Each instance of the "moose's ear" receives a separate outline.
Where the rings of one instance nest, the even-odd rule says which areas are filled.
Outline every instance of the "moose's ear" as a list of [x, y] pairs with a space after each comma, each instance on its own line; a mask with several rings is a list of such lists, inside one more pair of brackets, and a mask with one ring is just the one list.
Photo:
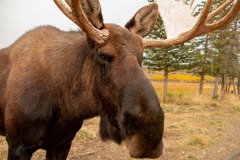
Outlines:
[[133, 17], [125, 26], [127, 28], [133, 33], [139, 34], [139, 35], [143, 37], [147, 35], [153, 28], [157, 21], [158, 15], [158, 5], [155, 3], [153, 3], [138, 10], [136, 14]]
[[102, 14], [101, 11], [101, 6], [98, 0], [79, 0], [83, 10], [86, 16], [92, 24], [94, 26], [98, 29], [102, 29], [103, 25], [104, 25], [103, 20]]

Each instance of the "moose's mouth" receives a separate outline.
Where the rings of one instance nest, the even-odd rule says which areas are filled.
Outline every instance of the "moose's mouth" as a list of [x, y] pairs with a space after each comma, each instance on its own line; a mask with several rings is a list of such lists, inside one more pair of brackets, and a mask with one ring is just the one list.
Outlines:
[[126, 145], [129, 151], [130, 156], [133, 158], [157, 158], [161, 156], [163, 152], [164, 147], [163, 142], [163, 140], [155, 146], [151, 146], [151, 144], [146, 144], [144, 140], [137, 135], [133, 135], [125, 140]]

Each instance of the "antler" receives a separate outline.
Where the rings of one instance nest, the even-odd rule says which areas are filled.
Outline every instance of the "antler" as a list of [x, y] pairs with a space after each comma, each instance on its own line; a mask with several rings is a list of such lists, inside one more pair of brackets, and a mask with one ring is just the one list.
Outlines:
[[54, 0], [55, 3], [62, 12], [71, 20], [83, 30], [86, 34], [86, 35], [97, 43], [100, 44], [104, 43], [104, 42], [108, 37], [109, 33], [106, 29], [100, 30], [94, 27], [90, 21], [89, 21], [84, 12], [81, 5], [80, 4], [79, 0], [65, 0], [65, 2], [62, 0]]
[[149, 39], [143, 38], [144, 48], [157, 47], [169, 47], [174, 45], [181, 44], [192, 39], [193, 38], [206, 33], [219, 29], [219, 28], [228, 24], [235, 18], [240, 10], [240, 0], [236, 0], [236, 1], [230, 10], [223, 18], [216, 22], [211, 24], [208, 23], [211, 19], [220, 13], [225, 9], [231, 4], [232, 4], [234, 0], [228, 0], [217, 9], [211, 13], [210, 12], [213, 0], [207, 0], [207, 1], [200, 15], [195, 17], [193, 15], [195, 9], [196, 8], [192, 9], [193, 0], [188, 4], [190, 5], [185, 5], [185, 1], [183, 0], [184, 3], [181, 3], [175, 0], [154, 0], [158, 3], [160, 15], [163, 21], [165, 29], [167, 35], [167, 39], [163, 40], [159, 40]]

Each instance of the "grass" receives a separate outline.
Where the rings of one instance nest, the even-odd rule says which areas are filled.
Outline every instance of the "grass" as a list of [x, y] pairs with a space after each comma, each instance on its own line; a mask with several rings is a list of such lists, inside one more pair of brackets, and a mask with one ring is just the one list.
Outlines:
[[196, 160], [197, 158], [197, 156], [195, 155], [189, 155], [187, 158], [190, 160]]
[[[167, 138], [169, 146], [169, 150], [175, 151], [180, 148], [184, 149], [184, 153], [182, 150], [177, 156], [181, 159], [199, 159], [204, 156], [203, 151], [204, 149], [204, 154], [210, 150], [218, 150], [219, 143], [225, 143], [223, 139], [229, 140], [229, 135], [235, 131], [229, 132], [228, 127], [234, 122], [239, 121], [240, 111], [240, 107], [239, 96], [231, 94], [227, 95], [223, 101], [213, 100], [211, 98], [214, 85], [210, 82], [213, 77], [207, 76], [203, 87], [203, 93], [200, 97], [198, 93], [200, 77], [194, 76], [195, 75], [181, 74], [177, 73], [169, 76], [168, 89], [168, 94], [167, 103], [162, 103], [163, 111], [164, 109], [166, 119], [165, 126], [165, 135]], [[162, 102], [163, 90], [163, 76], [158, 73], [156, 74], [148, 74], [161, 102]], [[211, 155], [211, 152], [207, 153]]]
[[[198, 93], [199, 91], [199, 86], [200, 76], [184, 73], [173, 73], [169, 75], [168, 84], [168, 100], [167, 98], [168, 103], [185, 104], [208, 104], [213, 103], [213, 102], [211, 98], [213, 91], [214, 86], [213, 83], [209, 83], [212, 81], [213, 77], [209, 76], [205, 76], [205, 79], [203, 87], [203, 93], [200, 97]], [[151, 81], [152, 79], [152, 83], [157, 93], [160, 100], [161, 101], [162, 101], [163, 93], [163, 73], [161, 72], [156, 72], [154, 73], [146, 73], [146, 74]], [[230, 104], [234, 103], [239, 106], [235, 107], [236, 111], [240, 112], [239, 99], [237, 96], [227, 95], [223, 104]], [[220, 87], [219, 85], [219, 89], [220, 91]]]
[[[168, 85], [168, 92], [167, 103], [170, 103], [180, 105], [205, 105], [206, 107], [215, 108], [223, 106], [233, 106], [236, 111], [240, 113], [240, 105], [239, 101], [240, 99], [237, 95], [231, 94], [227, 94], [224, 100], [223, 101], [213, 100], [211, 99], [213, 88], [213, 84], [209, 83], [205, 83], [203, 86], [203, 94], [199, 96], [198, 92], [199, 84], [197, 83], [193, 83], [173, 82], [169, 82]], [[159, 82], [153, 81], [152, 83], [159, 98], [161, 103], [163, 100], [163, 82]]]
[[[200, 82], [200, 77], [196, 75], [184, 73], [172, 73], [168, 75], [168, 79], [169, 81], [180, 82], [189, 82], [196, 83]], [[163, 81], [164, 79], [163, 73], [161, 72], [156, 72], [152, 74], [149, 74], [149, 79], [153, 81]], [[213, 79], [212, 78], [211, 76], [205, 76], [204, 82], [209, 82]]]
[[195, 146], [199, 147], [197, 146], [203, 147], [203, 148], [208, 146], [210, 144], [211, 138], [209, 136], [201, 134], [196, 134], [198, 135], [193, 135], [188, 138], [187, 140], [187, 144], [191, 146], [194, 146], [197, 147]]
[[[203, 93], [202, 97], [198, 95], [198, 90], [199, 84], [195, 83], [185, 83], [173, 82], [169, 82], [168, 85], [168, 99], [167, 99], [169, 103], [186, 104], [193, 104], [197, 103], [197, 104], [205, 102], [208, 103], [212, 101], [211, 99], [211, 95], [213, 87], [212, 84], [204, 84]], [[163, 93], [163, 82], [159, 82], [153, 81], [152, 83], [158, 96], [160, 100], [161, 101], [162, 101]]]
[[91, 139], [92, 137], [89, 132], [86, 131], [82, 129], [83, 130], [80, 130], [78, 135], [75, 136], [77, 137], [74, 137], [78, 140], [85, 139]]
[[235, 107], [235, 111], [238, 112], [240, 112], [240, 107], [238, 106], [239, 107]]

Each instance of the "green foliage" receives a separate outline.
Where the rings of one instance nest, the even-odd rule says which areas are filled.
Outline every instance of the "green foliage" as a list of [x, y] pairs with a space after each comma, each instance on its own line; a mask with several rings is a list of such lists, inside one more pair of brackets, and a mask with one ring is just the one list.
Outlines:
[[[224, 28], [221, 29], [214, 32], [203, 35], [199, 37], [192, 40], [191, 44], [194, 45], [196, 53], [194, 58], [192, 59], [191, 64], [193, 69], [190, 71], [200, 75], [205, 74], [215, 76], [220, 76], [224, 75], [228, 76], [235, 77], [240, 75], [239, 70], [240, 70], [239, 63], [240, 45], [239, 47], [240, 37], [239, 31], [240, 25], [240, 13], [234, 21]], [[223, 17], [229, 11], [230, 7], [225, 10], [225, 11], [218, 15], [209, 22], [207, 23], [213, 23], [217, 21]], [[214, 10], [226, 1], [220, 0], [215, 0], [213, 4], [213, 10]], [[198, 8], [198, 13], [202, 10], [205, 2]]]
[[[167, 48], [154, 48], [145, 50], [145, 53], [143, 59], [143, 65], [147, 67], [149, 70], [156, 71], [164, 71], [164, 82], [165, 84], [163, 97], [167, 96], [167, 87], [168, 73], [179, 70], [186, 70], [190, 72], [201, 76], [201, 81], [199, 89], [199, 94], [202, 94], [203, 81], [206, 75], [217, 77], [223, 76], [226, 77], [240, 77], [240, 44], [239, 46], [240, 38], [240, 12], [235, 20], [227, 26], [219, 30], [197, 37], [189, 42], [187, 42], [181, 45], [178, 45]], [[160, 17], [157, 24], [147, 38], [156, 39], [166, 39], [163, 23]], [[208, 21], [208, 24], [214, 23], [218, 21], [226, 15], [231, 7], [231, 6], [226, 8], [223, 12]], [[224, 3], [226, 0], [214, 0], [212, 10], [214, 10]], [[199, 15], [202, 10], [204, 5], [207, 2], [202, 2], [202, 4], [197, 7], [195, 15]], [[185, 2], [189, 4], [189, 0]]]
[[192, 160], [196, 160], [197, 158], [197, 156], [195, 155], [190, 155], [189, 154], [188, 159]]
[[240, 107], [235, 107], [235, 111], [237, 112], [240, 112]]
[[153, 0], [148, 0], [148, 2], [152, 3], [153, 2], [155, 1]]
[[[143, 65], [147, 66], [149, 70], [150, 69], [156, 71], [161, 71], [163, 70], [169, 73], [175, 71], [189, 68], [189, 65], [188, 65], [192, 58], [192, 54], [191, 53], [193, 52], [192, 47], [189, 43], [184, 45], [179, 45], [167, 48], [156, 48], [146, 49], [145, 52], [143, 59]], [[160, 17], [159, 19], [156, 26], [154, 27], [153, 31], [149, 34], [147, 38], [156, 39], [166, 39], [166, 34], [163, 27], [163, 23]]]
[[[239, 22], [240, 18], [240, 14], [238, 14], [238, 15], [234, 21], [225, 27], [221, 29], [214, 32], [214, 34], [209, 34], [210, 47], [212, 48], [212, 53], [211, 51], [212, 56], [213, 66], [213, 73], [215, 76], [219, 76], [224, 75], [234, 77], [238, 74], [240, 69], [238, 59], [238, 55], [240, 52], [239, 42], [240, 40], [240, 30], [237, 28], [240, 28], [240, 24]], [[216, 22], [224, 16], [225, 16], [228, 11], [229, 11], [230, 7], [223, 12], [214, 18], [211, 22], [212, 23]], [[215, 0], [214, 6], [214, 9], [220, 6], [224, 1], [222, 0]]]

